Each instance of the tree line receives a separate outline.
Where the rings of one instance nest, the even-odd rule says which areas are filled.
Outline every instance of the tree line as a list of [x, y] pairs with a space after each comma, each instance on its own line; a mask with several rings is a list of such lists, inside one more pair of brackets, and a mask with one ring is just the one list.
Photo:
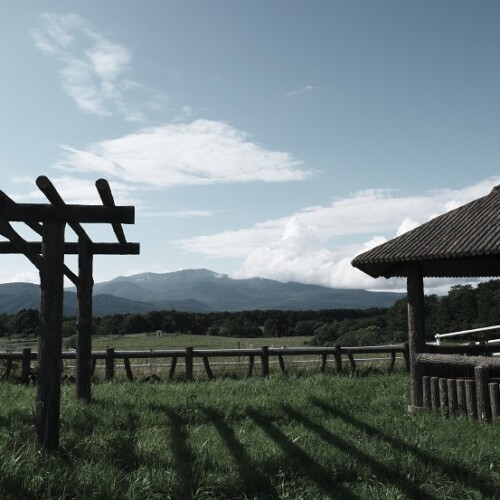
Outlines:
[[[312, 345], [363, 345], [400, 342], [407, 340], [407, 299], [401, 299], [390, 308], [352, 309], [338, 309], [314, 311], [296, 311], [262, 310], [231, 312], [191, 313], [175, 310], [155, 311], [144, 314], [117, 314], [94, 318], [94, 334], [118, 336], [146, 332], [174, 334], [212, 335], [234, 337], [263, 337], [308, 336]], [[467, 284], [453, 286], [446, 296], [429, 295], [425, 296], [426, 330], [430, 340], [435, 334], [500, 324], [500, 280], [492, 280], [473, 287]], [[24, 309], [13, 315], [0, 314], [0, 336], [11, 335], [36, 335], [38, 330], [38, 310]], [[76, 318], [65, 318], [63, 325], [63, 336], [75, 335]]]

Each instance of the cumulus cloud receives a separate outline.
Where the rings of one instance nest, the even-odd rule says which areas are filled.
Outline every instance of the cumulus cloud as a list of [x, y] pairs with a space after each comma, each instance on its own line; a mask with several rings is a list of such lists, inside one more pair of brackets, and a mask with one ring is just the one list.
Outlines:
[[302, 168], [300, 162], [287, 153], [269, 150], [251, 141], [247, 134], [223, 122], [199, 119], [190, 123], [176, 123], [142, 129], [136, 132], [119, 138], [92, 144], [84, 149], [78, 149], [63, 145], [63, 159], [54, 167], [73, 172], [90, 172], [112, 176], [126, 182], [157, 187], [166, 187], [178, 185], [204, 185], [220, 183], [258, 181], [275, 182], [304, 179], [313, 174]]
[[[103, 116], [108, 116], [118, 111], [126, 120], [133, 122], [144, 121], [146, 117], [141, 109], [143, 100], [155, 104], [165, 98], [159, 93], [153, 92], [141, 84], [127, 77], [130, 71], [132, 55], [128, 48], [114, 42], [99, 34], [93, 25], [76, 14], [66, 14], [46, 13], [41, 16], [39, 28], [33, 30], [32, 34], [37, 48], [44, 53], [57, 59], [61, 66], [60, 73], [63, 89], [75, 102], [79, 108], [88, 113]], [[141, 94], [140, 100], [135, 96]]]
[[[293, 281], [337, 287], [381, 289], [402, 289], [405, 285], [402, 280], [373, 279], [350, 265], [354, 256], [426, 221], [433, 215], [446, 212], [451, 204], [462, 204], [488, 193], [494, 185], [500, 183], [500, 177], [485, 180], [463, 189], [433, 191], [420, 196], [403, 196], [396, 192], [372, 190], [357, 192], [346, 198], [336, 200], [328, 206], [317, 206], [304, 209], [290, 216], [257, 224], [249, 228], [180, 240], [176, 243], [185, 250], [213, 257], [243, 257], [243, 265], [234, 273], [235, 277], [261, 276], [284, 281]], [[444, 284], [438, 279], [430, 284], [436, 288]]]

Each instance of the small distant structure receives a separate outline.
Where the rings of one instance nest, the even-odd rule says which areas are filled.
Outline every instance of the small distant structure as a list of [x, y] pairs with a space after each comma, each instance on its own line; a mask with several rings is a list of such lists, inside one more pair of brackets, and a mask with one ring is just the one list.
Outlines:
[[[493, 413], [498, 412], [498, 383], [489, 383], [488, 374], [492, 377], [500, 377], [500, 359], [486, 356], [499, 347], [489, 346], [449, 346], [429, 346], [426, 342], [424, 307], [424, 277], [442, 278], [446, 277], [461, 278], [479, 277], [491, 278], [500, 276], [500, 184], [487, 195], [437, 217], [424, 224], [362, 254], [353, 259], [352, 265], [374, 278], [405, 277], [407, 283], [409, 350], [411, 381], [411, 407], [436, 406], [433, 402], [429, 402], [429, 379], [466, 380], [472, 378], [475, 382], [475, 396], [479, 408], [480, 403], [484, 405], [483, 414], [478, 412], [479, 417], [488, 420], [493, 407]], [[461, 397], [460, 388], [448, 401], [455, 396]], [[444, 387], [444, 382], [436, 381]], [[452, 383], [447, 386], [455, 387]]]

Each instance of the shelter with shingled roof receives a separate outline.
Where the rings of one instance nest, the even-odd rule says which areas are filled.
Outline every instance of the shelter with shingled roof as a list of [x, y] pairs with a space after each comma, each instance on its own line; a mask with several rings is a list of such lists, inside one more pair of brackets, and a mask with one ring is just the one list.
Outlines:
[[409, 352], [411, 379], [411, 407], [440, 407], [446, 412], [453, 411], [463, 403], [467, 410], [482, 419], [498, 418], [499, 406], [499, 395], [500, 359], [490, 356], [495, 348], [491, 346], [432, 346], [426, 343], [424, 307], [424, 277], [481, 278], [500, 277], [500, 186], [496, 186], [489, 194], [439, 216], [410, 231], [353, 258], [352, 265], [374, 278], [406, 277], [407, 282]]

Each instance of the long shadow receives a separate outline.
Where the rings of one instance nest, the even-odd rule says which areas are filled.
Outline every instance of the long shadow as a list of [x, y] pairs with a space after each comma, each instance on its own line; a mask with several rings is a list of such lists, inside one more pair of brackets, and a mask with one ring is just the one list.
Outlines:
[[186, 429], [186, 424], [182, 417], [171, 408], [166, 407], [164, 411], [167, 415], [170, 422], [172, 450], [174, 458], [173, 464], [179, 477], [179, 481], [181, 485], [181, 489], [179, 498], [192, 498], [193, 494], [194, 476], [194, 466], [195, 458], [191, 449], [188, 443], [188, 435]]
[[329, 498], [344, 499], [355, 499], [360, 498], [348, 490], [332, 477], [332, 472], [327, 469], [293, 442], [275, 425], [270, 420], [254, 410], [248, 409], [248, 416], [280, 447], [285, 457], [286, 462], [296, 470], [308, 476]]
[[322, 426], [312, 421], [308, 417], [297, 411], [285, 403], [282, 407], [283, 411], [305, 427], [316, 433], [321, 439], [353, 457], [363, 463], [369, 466], [381, 482], [390, 482], [405, 492], [408, 498], [417, 499], [434, 499], [435, 497], [423, 491], [416, 485], [410, 481], [403, 475], [397, 471], [377, 461], [373, 457], [362, 451], [338, 436], [329, 431]]
[[471, 472], [469, 469], [455, 463], [448, 462], [433, 454], [425, 451], [416, 446], [400, 440], [388, 434], [344, 411], [316, 397], [311, 397], [310, 402], [332, 416], [342, 419], [348, 424], [377, 439], [382, 440], [400, 452], [410, 452], [423, 463], [430, 464], [435, 468], [438, 468], [452, 480], [461, 483], [466, 486], [471, 486], [475, 489], [479, 490], [484, 497], [494, 498], [499, 493], [489, 477]]
[[274, 488], [269, 478], [261, 473], [253, 467], [250, 457], [241, 443], [237, 440], [234, 430], [225, 423], [221, 414], [211, 408], [205, 407], [201, 407], [201, 409], [213, 425], [224, 442], [232, 456], [236, 465], [239, 474], [243, 481], [246, 495], [255, 494], [265, 494], [267, 498], [274, 498], [273, 492]]

